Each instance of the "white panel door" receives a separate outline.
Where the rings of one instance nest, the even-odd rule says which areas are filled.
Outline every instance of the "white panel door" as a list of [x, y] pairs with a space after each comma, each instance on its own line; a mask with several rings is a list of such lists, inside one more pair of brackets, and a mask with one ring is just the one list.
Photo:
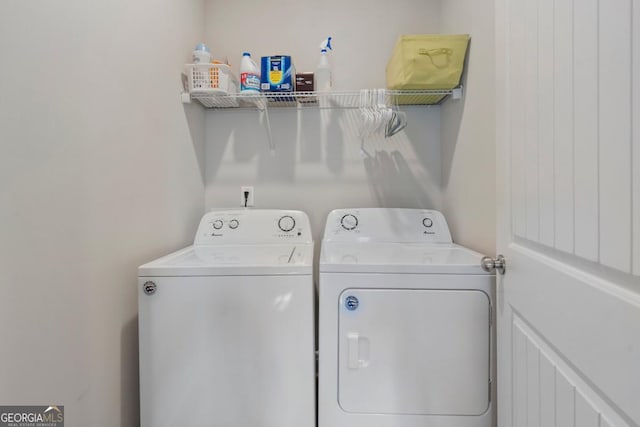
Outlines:
[[497, 279], [498, 347], [498, 427], [567, 427], [640, 426], [640, 201], [640, 0], [496, 0], [498, 199], [498, 251], [507, 258], [507, 273]]

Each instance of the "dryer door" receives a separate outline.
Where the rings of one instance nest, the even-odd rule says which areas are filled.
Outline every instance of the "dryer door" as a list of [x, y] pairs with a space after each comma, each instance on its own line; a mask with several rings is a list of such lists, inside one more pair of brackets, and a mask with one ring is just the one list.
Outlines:
[[480, 415], [488, 409], [490, 398], [490, 299], [484, 292], [474, 290], [347, 289], [340, 295], [339, 337], [338, 399], [343, 410], [354, 413], [445, 415]]

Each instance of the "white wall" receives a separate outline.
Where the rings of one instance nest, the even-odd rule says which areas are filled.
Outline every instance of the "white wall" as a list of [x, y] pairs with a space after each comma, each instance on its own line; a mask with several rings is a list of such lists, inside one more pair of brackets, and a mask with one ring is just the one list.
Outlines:
[[362, 148], [357, 132], [359, 111], [270, 111], [271, 124], [276, 151], [269, 151], [267, 135], [258, 112], [210, 112], [207, 118], [206, 175], [206, 207], [240, 206], [241, 198], [240, 185], [254, 185], [256, 207], [301, 209], [309, 214], [316, 242], [320, 242], [326, 216], [331, 209], [350, 207], [376, 207], [439, 208], [441, 204], [440, 183], [440, 159], [439, 108], [427, 109], [423, 107], [407, 109], [409, 123], [405, 131], [387, 140], [382, 137], [367, 140]]
[[0, 403], [5, 404], [64, 404], [68, 426], [138, 426], [137, 315], [136, 266], [190, 242], [203, 208], [203, 180], [197, 152], [201, 154], [205, 115], [197, 108], [184, 109], [179, 100], [180, 70], [194, 44], [202, 37], [204, 21], [202, 1], [127, 1], [91, 2], [76, 0], [57, 2], [35, 0], [27, 2], [0, 2], [0, 347]]
[[440, 30], [439, 17], [442, 0], [403, 0], [389, 1], [351, 0], [347, 1], [333, 0], [318, 1], [310, 0], [272, 0], [268, 1], [252, 0], [233, 2], [218, 0], [206, 0], [206, 42], [211, 48], [213, 56], [220, 59], [228, 58], [237, 73], [243, 51], [249, 51], [258, 62], [261, 56], [274, 55], [291, 55], [297, 71], [315, 71], [320, 55], [319, 43], [329, 36], [333, 37], [333, 50], [330, 54], [335, 90], [385, 87], [385, 68], [397, 38], [401, 34], [436, 32]]
[[448, 0], [442, 2], [441, 28], [443, 33], [468, 33], [472, 37], [469, 51], [464, 100], [460, 102], [448, 102], [442, 106], [442, 171], [443, 211], [448, 221], [455, 241], [487, 254], [495, 255], [496, 240], [495, 123], [494, 4], [489, 0]]
[[[276, 146], [275, 154], [269, 152], [266, 132], [258, 112], [211, 112], [207, 114], [206, 175], [206, 207], [238, 206], [240, 199], [240, 185], [254, 185], [257, 207], [280, 207], [302, 209], [310, 215], [316, 241], [321, 239], [324, 220], [331, 209], [342, 207], [371, 206], [441, 208], [440, 129], [440, 108], [408, 107], [409, 123], [406, 131], [386, 141], [382, 138], [366, 141], [363, 153], [357, 131], [360, 114], [356, 111], [270, 111], [272, 128]], [[207, 0], [206, 42], [211, 46], [213, 56], [221, 59], [228, 58], [237, 71], [242, 52], [249, 50], [257, 61], [263, 55], [290, 54], [298, 71], [314, 71], [319, 55], [319, 42], [331, 34], [335, 49], [331, 55], [335, 90], [385, 87], [385, 67], [397, 38], [401, 34], [439, 32], [440, 0], [404, 0], [393, 2], [284, 0], [265, 2], [227, 2]]]

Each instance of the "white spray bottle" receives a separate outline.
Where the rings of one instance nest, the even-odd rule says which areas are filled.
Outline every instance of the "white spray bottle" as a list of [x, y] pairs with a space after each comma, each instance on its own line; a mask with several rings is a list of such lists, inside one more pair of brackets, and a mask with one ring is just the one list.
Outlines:
[[331, 41], [333, 37], [329, 37], [320, 44], [321, 54], [320, 58], [314, 77], [314, 82], [315, 90], [319, 92], [329, 92], [332, 88], [332, 78], [331, 67], [328, 58], [328, 50], [332, 50]]

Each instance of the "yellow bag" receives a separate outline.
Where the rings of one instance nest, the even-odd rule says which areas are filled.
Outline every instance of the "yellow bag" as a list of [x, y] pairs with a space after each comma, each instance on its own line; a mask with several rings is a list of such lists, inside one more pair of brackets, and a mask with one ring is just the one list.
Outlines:
[[457, 87], [460, 83], [467, 48], [470, 38], [468, 34], [458, 35], [435, 35], [403, 35], [398, 39], [386, 69], [387, 89], [404, 90], [437, 89], [451, 89]]

